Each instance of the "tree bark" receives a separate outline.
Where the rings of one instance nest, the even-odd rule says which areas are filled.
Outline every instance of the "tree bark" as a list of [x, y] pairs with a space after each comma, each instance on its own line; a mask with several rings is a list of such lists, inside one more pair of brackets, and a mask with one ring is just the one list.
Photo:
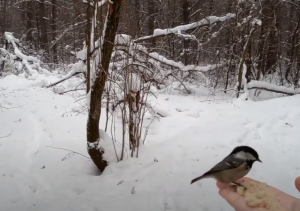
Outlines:
[[6, 30], [6, 16], [7, 4], [7, 0], [4, 0], [3, 9], [2, 24], [2, 28], [1, 26], [2, 30], [2, 35], [3, 37]]
[[262, 18], [263, 16], [261, 30], [260, 42], [260, 46], [259, 53], [260, 51], [258, 69], [259, 71], [257, 77], [258, 81], [259, 80], [260, 74], [265, 74], [270, 73], [274, 67], [277, 61], [277, 49], [278, 45], [277, 32], [277, 28], [278, 20], [276, 20], [275, 13], [275, 7], [278, 3], [278, 0], [266, 0], [263, 5], [262, 12]]
[[37, 28], [38, 39], [36, 39], [35, 46], [36, 49], [39, 49], [40, 47], [40, 42], [41, 44], [40, 37], [40, 30], [41, 32], [40, 27], [39, 16], [39, 12], [38, 10], [39, 4], [38, 2], [34, 2], [34, 7], [36, 8], [35, 13], [36, 28]]
[[87, 125], [87, 140], [88, 152], [91, 157], [93, 161], [100, 171], [104, 170], [108, 164], [106, 160], [103, 158], [104, 150], [100, 145], [99, 123], [101, 112], [101, 105], [102, 95], [104, 90], [107, 77], [109, 73], [108, 71], [113, 49], [114, 45], [114, 41], [118, 26], [120, 14], [120, 10], [122, 2], [122, 0], [113, 0], [112, 4], [108, 1], [109, 9], [107, 16], [105, 33], [103, 41], [103, 45], [101, 49], [101, 55], [102, 57], [100, 61], [99, 67], [96, 67], [95, 80], [94, 84], [91, 84], [90, 95], [90, 101], [88, 118]]
[[[56, 37], [56, 25], [57, 13], [56, 9], [57, 5], [56, 4], [56, 0], [52, 0], [51, 10], [52, 16], [51, 22], [52, 26], [52, 41], [55, 41]], [[57, 53], [57, 46], [55, 43], [52, 47], [53, 64], [54, 63], [58, 64]]]
[[90, 68], [91, 70], [90, 61], [91, 43], [91, 21], [92, 19], [91, 0], [88, 0], [87, 3], [87, 9], [86, 13], [87, 17], [87, 25], [86, 32], [85, 37], [86, 35], [86, 40], [87, 56], [86, 55], [87, 61], [87, 85], [86, 89], [87, 93], [89, 92], [90, 88]]
[[[183, 15], [183, 24], [189, 24], [190, 22], [190, 10], [189, 6], [190, 8], [189, 0], [184, 0], [183, 3], [182, 7]], [[184, 47], [184, 64], [187, 65], [189, 64], [189, 59], [188, 59], [189, 57], [188, 52], [189, 44], [189, 40], [184, 39], [183, 41]]]
[[38, 4], [39, 4], [39, 12], [38, 12], [40, 28], [41, 42], [41, 48], [47, 52], [48, 39], [47, 34], [47, 23], [45, 17], [46, 19], [45, 12], [45, 0], [40, 0]]
[[33, 24], [32, 26], [33, 17], [33, 13], [32, 15], [33, 9], [33, 5], [32, 1], [27, 1], [26, 10], [27, 8], [26, 15], [26, 30], [27, 28], [26, 40], [31, 44], [33, 41], [32, 32]]
[[[289, 51], [288, 50], [288, 55], [290, 60], [285, 74], [285, 78], [288, 82], [289, 80], [289, 75], [291, 71], [293, 66], [296, 59], [296, 57], [300, 57], [296, 54], [298, 53], [299, 54], [297, 51], [299, 44], [296, 44], [298, 39], [300, 27], [300, 13], [298, 13], [297, 22], [296, 26], [293, 30], [291, 26], [290, 28], [292, 33], [290, 36], [290, 45], [291, 47]], [[300, 6], [300, 1], [298, 5]], [[292, 7], [294, 7], [293, 5]], [[295, 81], [294, 82], [295, 84]]]
[[247, 55], [249, 45], [254, 31], [255, 29], [255, 25], [251, 30], [249, 34], [246, 42], [243, 48], [243, 50], [240, 61], [239, 65], [238, 80], [237, 94], [237, 98], [239, 97], [239, 93], [242, 87], [242, 83], [243, 69], [243, 65], [246, 58], [247, 60], [247, 56], [249, 57], [251, 55]]
[[[154, 19], [155, 13], [155, 3], [154, 1], [156, 0], [148, 0], [148, 17], [149, 15], [148, 24], [148, 35], [152, 35], [154, 31], [154, 27], [155, 17]], [[152, 48], [155, 48], [156, 44], [156, 40], [154, 39], [151, 40]]]

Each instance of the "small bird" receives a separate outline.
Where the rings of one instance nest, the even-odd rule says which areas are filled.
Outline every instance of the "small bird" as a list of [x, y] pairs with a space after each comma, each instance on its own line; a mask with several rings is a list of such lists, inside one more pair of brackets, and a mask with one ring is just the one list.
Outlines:
[[228, 184], [233, 183], [236, 185], [245, 187], [235, 181], [243, 177], [248, 174], [248, 173], [251, 169], [254, 162], [257, 161], [262, 162], [259, 158], [259, 156], [257, 152], [252, 148], [248, 146], [239, 146], [235, 148], [234, 148], [232, 152], [220, 162], [207, 172], [203, 174], [203, 175], [192, 180], [191, 183], [192, 184], [204, 178], [213, 178], [222, 183]]

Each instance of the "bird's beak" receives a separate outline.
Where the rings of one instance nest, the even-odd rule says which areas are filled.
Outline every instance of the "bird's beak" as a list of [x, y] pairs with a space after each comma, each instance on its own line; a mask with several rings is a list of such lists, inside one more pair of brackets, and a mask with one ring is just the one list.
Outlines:
[[259, 159], [256, 160], [262, 163], [263, 162]]

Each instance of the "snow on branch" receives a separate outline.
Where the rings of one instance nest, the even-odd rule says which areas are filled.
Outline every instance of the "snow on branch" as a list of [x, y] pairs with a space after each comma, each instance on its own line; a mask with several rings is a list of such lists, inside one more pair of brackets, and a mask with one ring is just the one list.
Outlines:
[[247, 71], [247, 67], [244, 61], [242, 64], [242, 74], [241, 83], [244, 87], [243, 86], [244, 90], [245, 93], [239, 97], [241, 98], [239, 99], [247, 100], [249, 95], [248, 85], [247, 82], [246, 75]]
[[229, 13], [227, 15], [219, 17], [215, 16], [209, 16], [197, 22], [191, 23], [192, 24], [181, 25], [173, 28], [165, 29], [155, 29], [153, 35], [141, 37], [133, 41], [133, 42], [137, 43], [140, 42], [154, 38], [165, 36], [171, 34], [183, 35], [181, 33], [182, 31], [186, 31], [200, 27], [208, 26], [219, 22], [223, 22], [231, 19], [235, 17], [235, 14]]
[[[148, 55], [151, 58], [168, 66], [176, 68], [182, 71], [193, 71], [204, 72], [216, 69], [217, 68], [224, 66], [226, 64], [217, 64], [204, 66], [190, 65], [184, 65], [183, 63], [170, 60], [163, 56], [155, 52], [153, 52], [149, 53], [147, 48], [139, 44], [134, 43], [129, 35], [123, 34], [119, 34], [115, 36], [115, 45], [117, 46], [126, 47], [126, 49], [129, 49], [127, 53], [131, 55], [135, 55], [135, 52], [138, 51]], [[78, 52], [76, 52], [76, 57], [80, 60], [85, 61], [86, 59], [86, 53], [87, 49], [86, 48]], [[102, 37], [96, 41], [95, 44], [95, 48], [90, 50], [93, 52], [99, 49], [101, 45], [102, 41]], [[122, 49], [126, 52], [128, 50]]]
[[12, 54], [7, 50], [3, 48], [0, 48], [0, 52], [1, 52], [4, 58], [2, 59], [7, 59], [7, 57], [12, 59], [15, 60], [18, 58], [16, 55]]
[[[87, 50], [85, 47], [84, 49], [74, 53], [77, 59], [81, 60], [82, 61], [86, 61], [87, 59]], [[93, 42], [92, 46], [90, 54], [92, 55], [93, 53], [101, 47], [102, 39], [102, 37], [100, 37], [95, 43], [95, 45]]]
[[223, 64], [217, 64], [204, 66], [190, 65], [186, 65], [186, 67], [183, 63], [170, 60], [163, 56], [158, 54], [159, 53], [154, 52], [153, 53], [149, 53], [149, 56], [153, 59], [169, 66], [177, 68], [182, 71], [195, 71], [204, 72], [215, 69], [219, 67], [221, 67], [225, 65]]
[[[100, 7], [104, 5], [107, 1], [110, 1], [108, 0], [102, 0], [97, 3], [97, 7]], [[84, 1], [82, 2], [87, 4], [89, 2], [86, 0], [82, 0]], [[95, 5], [91, 2], [90, 5], [93, 6]]]
[[283, 86], [279, 86], [272, 84], [266, 82], [258, 81], [253, 80], [247, 84], [247, 88], [250, 89], [259, 89], [273, 92], [285, 94], [289, 95], [293, 95], [300, 94], [300, 90], [295, 90], [291, 88], [288, 88]]
[[72, 77], [82, 73], [86, 73], [84, 71], [85, 64], [81, 61], [78, 62], [74, 64], [69, 65], [72, 69], [69, 73], [59, 80], [53, 83], [52, 83], [46, 87], [48, 88], [52, 87], [65, 81]]
[[128, 52], [130, 55], [134, 55], [136, 51], [139, 51], [145, 54], [154, 60], [161, 63], [180, 70], [183, 71], [193, 71], [204, 72], [212, 70], [225, 65], [226, 64], [219, 64], [203, 66], [191, 65], [185, 65], [181, 62], [177, 62], [169, 59], [161, 55], [156, 52], [153, 52], [149, 53], [147, 48], [139, 44], [130, 41], [131, 37], [128, 35], [122, 34], [120, 34], [116, 36], [115, 40], [115, 44], [121, 46], [129, 46], [127, 54]]
[[107, 1], [108, 0], [103, 0], [97, 3], [98, 8], [99, 7], [103, 6]]
[[[25, 66], [27, 71], [28, 74], [29, 72], [29, 75], [33, 76], [38, 74], [37, 70], [45, 74], [46, 74], [50, 75], [51, 73], [47, 70], [41, 67], [40, 65], [40, 61], [35, 57], [31, 56], [27, 56], [22, 53], [19, 49], [18, 47], [19, 45], [19, 40], [14, 37], [12, 33], [8, 32], [5, 32], [4, 35], [8, 43], [12, 44], [14, 48], [14, 52], [15, 56], [22, 60], [22, 66]], [[31, 62], [32, 62], [32, 64], [28, 63]], [[0, 50], [3, 51], [3, 50], [4, 49]]]

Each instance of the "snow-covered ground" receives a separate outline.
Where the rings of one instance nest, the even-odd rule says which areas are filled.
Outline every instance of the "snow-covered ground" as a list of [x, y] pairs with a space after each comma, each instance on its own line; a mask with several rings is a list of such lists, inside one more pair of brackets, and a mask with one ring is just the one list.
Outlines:
[[202, 102], [207, 97], [200, 93], [187, 96], [163, 93], [158, 95], [157, 105], [167, 111], [169, 115], [152, 124], [148, 134], [146, 145], [141, 147], [140, 158], [130, 158], [119, 163], [111, 163], [100, 177], [89, 159], [63, 150], [46, 147], [51, 146], [72, 150], [87, 156], [86, 147], [86, 114], [75, 115], [69, 112], [75, 103], [71, 96], [54, 94], [51, 89], [40, 88], [45, 81], [34, 82], [15, 76], [8, 76], [0, 80], [0, 122], [0, 203], [0, 210], [11, 211], [27, 210], [32, 211], [117, 211], [121, 210], [132, 211], [202, 211], [233, 210], [219, 195], [214, 180], [209, 179], [190, 185], [191, 180], [205, 172], [222, 159], [237, 145], [249, 145], [257, 150], [263, 163], [255, 163], [253, 169], [248, 176], [268, 183], [294, 196], [299, 197], [294, 185], [294, 179], [300, 175], [299, 155], [300, 145], [300, 96], [284, 97], [256, 102], [236, 100], [232, 102], [221, 100]]

